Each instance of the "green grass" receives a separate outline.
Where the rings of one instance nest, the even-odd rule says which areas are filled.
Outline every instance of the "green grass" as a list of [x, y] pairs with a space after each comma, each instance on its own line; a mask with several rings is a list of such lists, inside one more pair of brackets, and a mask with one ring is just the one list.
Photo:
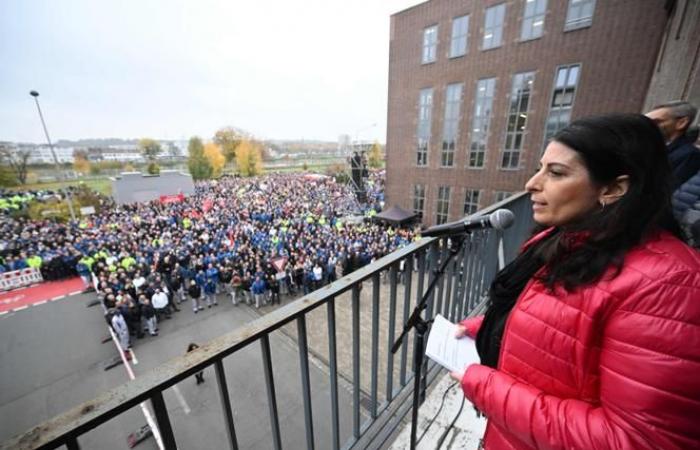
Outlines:
[[67, 186], [83, 184], [96, 191], [108, 196], [112, 196], [112, 182], [107, 178], [100, 178], [98, 179], [78, 180], [74, 180], [55, 182], [37, 183], [18, 186], [11, 188], [13, 190], [50, 190], [59, 189]]

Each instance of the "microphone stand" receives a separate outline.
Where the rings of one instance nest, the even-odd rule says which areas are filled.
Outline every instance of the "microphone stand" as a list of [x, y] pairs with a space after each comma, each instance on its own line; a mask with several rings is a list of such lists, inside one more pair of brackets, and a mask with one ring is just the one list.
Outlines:
[[391, 351], [394, 355], [400, 347], [403, 339], [407, 334], [411, 328], [415, 329], [417, 339], [414, 349], [414, 384], [411, 428], [410, 445], [410, 449], [414, 450], [416, 446], [418, 411], [420, 400], [420, 395], [421, 375], [424, 356], [424, 345], [425, 335], [429, 328], [429, 322], [424, 320], [421, 316], [422, 311], [427, 307], [427, 302], [439, 280], [444, 276], [445, 269], [453, 258], [457, 255], [464, 245], [466, 234], [464, 233], [458, 235], [450, 236], [451, 244], [448, 255], [441, 263], [438, 269], [434, 271], [434, 275], [421, 299], [404, 325], [402, 332], [391, 348]]

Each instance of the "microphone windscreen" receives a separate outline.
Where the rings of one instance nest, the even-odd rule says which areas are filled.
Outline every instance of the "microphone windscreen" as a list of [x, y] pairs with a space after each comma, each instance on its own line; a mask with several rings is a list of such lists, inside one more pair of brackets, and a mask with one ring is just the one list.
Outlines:
[[510, 210], [504, 209], [499, 209], [491, 214], [489, 217], [489, 220], [493, 228], [499, 230], [503, 230], [509, 227], [514, 223], [515, 219], [515, 215]]

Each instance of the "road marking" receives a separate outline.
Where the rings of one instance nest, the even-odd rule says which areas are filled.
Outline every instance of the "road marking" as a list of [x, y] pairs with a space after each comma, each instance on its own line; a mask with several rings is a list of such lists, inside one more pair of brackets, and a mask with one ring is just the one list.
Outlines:
[[0, 316], [4, 315], [9, 313], [11, 311], [2, 311], [1, 313], [0, 311]]
[[25, 305], [14, 309], [13, 312], [15, 312], [23, 310], [27, 308], [29, 306]]
[[44, 301], [40, 301], [33, 304], [33, 306], [36, 306], [41, 305], [47, 303], [47, 300], [42, 300]]
[[70, 292], [68, 295], [72, 296], [75, 295], [82, 293], [82, 291], [73, 291], [75, 292]]
[[131, 362], [135, 365], [138, 365], [138, 361], [137, 359], [134, 351], [133, 348], [129, 350], [132, 358]]
[[61, 295], [50, 299], [50, 301], [55, 301], [59, 300], [66, 297], [64, 296], [66, 295]]
[[173, 385], [172, 387], [176, 397], [177, 398], [185, 413], [188, 416], [191, 411], [191, 410], [185, 400], [177, 385]]

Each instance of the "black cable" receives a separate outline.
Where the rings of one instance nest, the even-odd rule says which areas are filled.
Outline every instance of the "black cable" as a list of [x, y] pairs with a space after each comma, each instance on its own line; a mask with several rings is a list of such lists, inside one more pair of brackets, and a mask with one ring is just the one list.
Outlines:
[[443, 394], [440, 406], [432, 419], [428, 423], [425, 429], [417, 440], [416, 445], [420, 442], [440, 413], [444, 405], [445, 399], [447, 394], [457, 383], [456, 381], [447, 388]]
[[439, 450], [443, 443], [449, 432], [454, 426], [459, 416], [460, 416], [464, 406], [466, 397], [464, 396], [463, 396], [461, 405], [459, 410], [452, 421], [448, 427], [443, 433], [439, 439], [435, 450]]

